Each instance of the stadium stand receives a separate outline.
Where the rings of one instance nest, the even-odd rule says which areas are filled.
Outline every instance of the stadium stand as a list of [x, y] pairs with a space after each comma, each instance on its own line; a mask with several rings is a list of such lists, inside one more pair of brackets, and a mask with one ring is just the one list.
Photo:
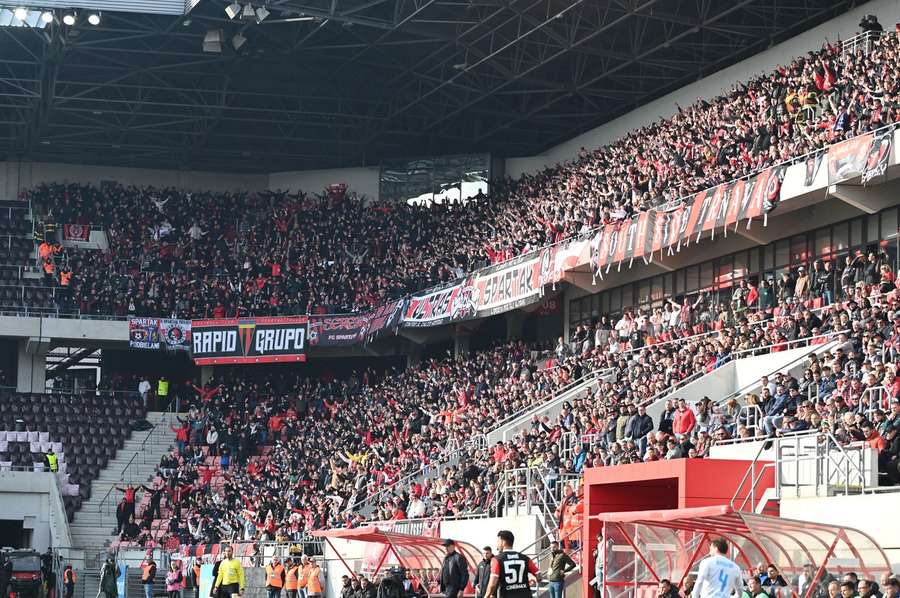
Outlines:
[[132, 424], [144, 418], [145, 412], [138, 396], [124, 397], [103, 393], [88, 395], [29, 393], [15, 393], [0, 388], [0, 470], [31, 469], [38, 471], [52, 470], [47, 455], [52, 451], [58, 461], [57, 475], [64, 501], [67, 515], [70, 521], [83, 502], [91, 497], [91, 484], [132, 434]]
[[[458, 356], [426, 359], [401, 370], [316, 378], [265, 366], [217, 368], [211, 378], [182, 395], [172, 451], [163, 457], [152, 480], [119, 488], [115, 550], [161, 548], [173, 552], [222, 543], [303, 543], [320, 530], [361, 527], [376, 522], [505, 515], [531, 488], [517, 483], [525, 470], [553, 494], [551, 531], [571, 546], [581, 543], [579, 480], [585, 469], [682, 459], [707, 459], [715, 447], [815, 433], [825, 449], [858, 443], [875, 450], [880, 486], [900, 485], [900, 290], [883, 242], [869, 237], [868, 253], [808, 255], [773, 281], [745, 278], [731, 289], [730, 301], [694, 291], [651, 308], [630, 307], [577, 326], [550, 349], [513, 339]], [[573, 236], [581, 236], [640, 212], [674, 205], [687, 195], [898, 121], [900, 36], [892, 32], [853, 52], [828, 44], [775, 70], [625, 136], [610, 146], [582, 151], [577, 160], [505, 182], [464, 204], [421, 206], [381, 204], [339, 189], [318, 195], [272, 191], [237, 194], [116, 185], [44, 184], [26, 194], [42, 221], [35, 240], [21, 204], [0, 204], [0, 240], [0, 304], [13, 310], [52, 310], [85, 317], [163, 316], [209, 318], [359, 311]], [[43, 469], [52, 448], [69, 520], [91, 495], [91, 485], [147, 412], [146, 398], [113, 399], [111, 395], [25, 394], [0, 390], [0, 469]], [[738, 392], [686, 401], [679, 392], [735, 361], [798, 349], [803, 355]], [[59, 222], [101, 228], [110, 238], [107, 251], [63, 248], [52, 234]], [[751, 582], [750, 598], [784, 595], [787, 584], [773, 563]], [[898, 582], [887, 573], [880, 581], [886, 598], [897, 596]], [[873, 580], [861, 579], [859, 598], [879, 597]], [[823, 580], [815, 598], [836, 597], [835, 589]], [[679, 591], [661, 581], [659, 595], [676, 597]], [[36, 263], [43, 269], [43, 279], [26, 276]], [[562, 402], [552, 416], [538, 410]], [[504, 439], [488, 441], [502, 426]], [[372, 598], [364, 591], [349, 598]]]
[[[84, 314], [208, 316], [351, 312], [427, 286], [452, 280], [488, 261], [497, 262], [681, 198], [897, 121], [900, 104], [900, 84], [890, 65], [898, 59], [898, 36], [890, 33], [850, 53], [828, 44], [770, 73], [735, 86], [730, 93], [680, 109], [674, 117], [634, 131], [610, 146], [581, 152], [580, 159], [497, 185], [490, 198], [479, 195], [463, 205], [402, 206], [371, 204], [350, 193], [314, 195], [267, 192], [250, 195], [193, 193], [171, 189], [97, 188], [74, 185], [43, 185], [27, 193], [30, 201], [44, 208], [50, 221], [101, 225], [111, 232], [110, 252], [76, 251], [69, 259], [74, 306]], [[236, 212], [247, 214], [247, 219], [231, 219]]]

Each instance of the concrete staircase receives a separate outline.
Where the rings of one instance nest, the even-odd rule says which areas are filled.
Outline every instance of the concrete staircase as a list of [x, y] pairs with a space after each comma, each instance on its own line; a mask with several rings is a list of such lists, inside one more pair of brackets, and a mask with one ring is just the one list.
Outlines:
[[148, 412], [146, 419], [155, 426], [152, 430], [134, 432], [130, 440], [125, 441], [124, 445], [92, 484], [91, 498], [83, 503], [81, 509], [76, 512], [70, 527], [73, 542], [77, 548], [90, 549], [101, 549], [114, 539], [116, 505], [123, 495], [112, 488], [116, 486], [122, 487], [126, 484], [139, 485], [151, 480], [163, 455], [170, 451], [175, 442], [175, 434], [170, 428], [176, 417], [172, 413]]

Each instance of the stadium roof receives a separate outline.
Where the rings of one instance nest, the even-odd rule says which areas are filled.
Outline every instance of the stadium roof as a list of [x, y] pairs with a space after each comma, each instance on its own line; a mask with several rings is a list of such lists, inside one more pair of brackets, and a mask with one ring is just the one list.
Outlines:
[[[270, 12], [263, 22], [225, 15], [233, 0], [186, 0], [187, 15], [104, 11], [100, 26], [0, 27], [0, 158], [261, 173], [281, 170], [378, 164], [383, 158], [489, 151], [501, 156], [533, 155], [826, 20], [859, 3], [848, 0], [369, 0], [255, 0]], [[221, 53], [203, 52], [206, 32], [222, 29]]]

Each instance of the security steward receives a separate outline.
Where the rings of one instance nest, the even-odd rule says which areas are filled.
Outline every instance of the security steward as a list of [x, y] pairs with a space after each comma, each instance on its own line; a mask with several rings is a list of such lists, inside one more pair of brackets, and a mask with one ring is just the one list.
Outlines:
[[300, 567], [298, 560], [289, 558], [286, 561], [287, 568], [286, 569], [284, 588], [286, 592], [287, 598], [298, 598], [298, 594]]
[[72, 564], [67, 564], [64, 570], [63, 575], [64, 594], [64, 598], [73, 598], [77, 576], [71, 565]]
[[266, 577], [266, 587], [269, 598], [280, 598], [282, 588], [285, 586], [286, 576], [286, 572], [284, 567], [280, 562], [279, 558], [276, 556], [271, 559], [270, 564], [266, 565], [265, 569]]
[[214, 589], [219, 591], [222, 598], [238, 598], [244, 593], [245, 585], [245, 578], [243, 568], [239, 561], [233, 557], [233, 547], [229, 544], [225, 549], [225, 557], [220, 564], [218, 574], [214, 583]]
[[157, 571], [157, 566], [151, 557], [142, 563], [141, 568], [142, 572], [141, 577], [141, 582], [143, 589], [145, 598], [153, 598], [153, 591], [155, 579]]
[[58, 457], [51, 448], [45, 456], [49, 471], [53, 473], [57, 473], [59, 465], [58, 462]]

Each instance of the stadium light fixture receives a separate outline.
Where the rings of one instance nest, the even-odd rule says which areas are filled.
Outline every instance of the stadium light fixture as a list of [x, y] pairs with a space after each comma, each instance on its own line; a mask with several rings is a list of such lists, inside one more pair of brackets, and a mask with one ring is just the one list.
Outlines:
[[234, 50], [238, 50], [247, 42], [247, 38], [241, 34], [237, 32], [232, 38], [232, 43]]
[[223, 31], [220, 29], [210, 29], [205, 34], [202, 48], [204, 52], [217, 53], [221, 53], [223, 50]]
[[241, 10], [241, 4], [236, 0], [225, 8], [226, 15], [231, 19], [235, 18], [240, 14]]
[[256, 23], [260, 23], [266, 19], [269, 15], [271, 11], [268, 11], [266, 7], [261, 6], [256, 9]]
[[52, 12], [48, 10], [46, 10], [41, 13], [41, 20], [45, 26], [50, 24], [54, 20], [54, 16]]
[[65, 25], [70, 26], [74, 26], [76, 23], [76, 18], [77, 13], [74, 11], [66, 11], [62, 17], [62, 21]]
[[257, 19], [256, 12], [252, 4], [248, 3], [244, 7], [241, 16], [241, 20], [254, 21]]
[[98, 26], [101, 21], [101, 16], [99, 12], [91, 12], [87, 18], [88, 22], [93, 26]]
[[28, 10], [23, 7], [16, 7], [13, 13], [16, 19], [20, 21], [25, 22], [28, 16]]

